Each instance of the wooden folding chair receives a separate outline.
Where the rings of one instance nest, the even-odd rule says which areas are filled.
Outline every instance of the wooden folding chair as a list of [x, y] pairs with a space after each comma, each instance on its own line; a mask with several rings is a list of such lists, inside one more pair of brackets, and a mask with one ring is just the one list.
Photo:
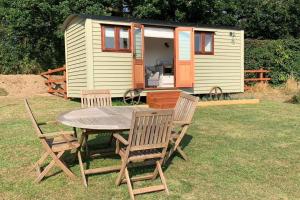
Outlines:
[[170, 158], [172, 154], [176, 151], [181, 155], [184, 160], [188, 159], [187, 155], [183, 152], [182, 148], [179, 146], [182, 140], [186, 133], [188, 128], [192, 121], [193, 116], [196, 109], [199, 98], [182, 92], [176, 104], [175, 109], [174, 119], [173, 124], [174, 122], [174, 128], [178, 128], [173, 130], [170, 139], [170, 143], [171, 145], [170, 150], [168, 154], [168, 158]]
[[[36, 134], [40, 140], [45, 151], [41, 157], [33, 166], [30, 170], [37, 169], [37, 177], [34, 181], [38, 183], [41, 181], [54, 165], [62, 169], [65, 174], [71, 178], [75, 178], [75, 176], [65, 165], [62, 160], [59, 160], [66, 151], [70, 151], [74, 149], [77, 149], [80, 145], [76, 138], [73, 136], [73, 132], [62, 131], [62, 132], [43, 133], [38, 125], [30, 107], [27, 100], [24, 100], [26, 109], [29, 115]], [[41, 166], [49, 155], [52, 159], [52, 160], [43, 170]], [[81, 160], [80, 152], [77, 153], [79, 159]]]
[[[157, 191], [165, 190], [168, 195], [169, 193], [164, 175], [161, 166], [165, 157], [170, 137], [174, 110], [153, 110], [151, 111], [135, 111], [133, 115], [131, 127], [129, 134], [128, 140], [124, 139], [120, 134], [114, 134], [116, 141], [116, 152], [120, 155], [122, 162], [121, 168], [118, 177], [116, 181], [116, 185], [120, 185], [122, 183], [127, 183], [129, 192], [131, 199], [135, 199], [135, 195], [140, 194]], [[154, 172], [148, 175], [130, 178], [128, 170], [128, 166], [138, 163], [142, 165], [149, 164], [149, 162], [156, 165]], [[133, 189], [131, 182], [144, 180], [155, 179], [159, 174], [162, 184], [143, 188]]]
[[98, 89], [100, 90], [85, 90], [81, 91], [81, 106], [82, 108], [93, 107], [99, 107], [112, 106], [111, 94], [110, 90], [102, 90]]
[[[81, 108], [98, 107], [108, 107], [112, 106], [112, 103], [111, 94], [110, 90], [101, 89], [98, 89], [94, 90], [82, 90], [81, 93]], [[86, 154], [88, 154], [88, 145], [87, 143], [89, 135], [94, 134], [98, 134], [100, 133], [99, 130], [84, 129], [82, 133], [83, 134], [81, 138], [80, 139], [80, 144], [84, 144], [86, 150]], [[112, 134], [110, 133], [106, 133], [110, 135], [110, 138], [109, 143], [111, 143], [112, 139]]]

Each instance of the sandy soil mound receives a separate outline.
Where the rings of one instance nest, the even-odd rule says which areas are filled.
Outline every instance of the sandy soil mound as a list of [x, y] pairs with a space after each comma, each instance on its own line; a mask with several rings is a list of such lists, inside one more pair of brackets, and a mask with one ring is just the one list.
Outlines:
[[45, 79], [39, 75], [0, 75], [0, 88], [2, 88], [8, 92], [8, 97], [27, 97], [37, 95], [48, 95], [47, 90], [47, 88], [45, 84]]

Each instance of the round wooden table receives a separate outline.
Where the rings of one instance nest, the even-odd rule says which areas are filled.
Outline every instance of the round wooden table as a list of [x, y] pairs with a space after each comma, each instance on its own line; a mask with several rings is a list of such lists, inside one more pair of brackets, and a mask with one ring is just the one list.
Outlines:
[[148, 108], [136, 107], [114, 106], [116, 107], [89, 108], [81, 109], [65, 112], [58, 116], [57, 121], [65, 125], [73, 127], [85, 129], [100, 130], [118, 131], [119, 130], [129, 130], [131, 124], [132, 114], [134, 110], [144, 110]]
[[[140, 107], [133, 107], [118, 106], [114, 107], [90, 108], [81, 109], [65, 112], [61, 114], [57, 117], [57, 121], [65, 125], [70, 126], [76, 128], [96, 130], [99, 130], [100, 133], [105, 131], [114, 132], [120, 132], [129, 130], [131, 125], [132, 116], [133, 110], [147, 110], [150, 108]], [[98, 168], [88, 169], [82, 169], [84, 178], [84, 184], [87, 188], [87, 184], [85, 176], [91, 174], [112, 172], [115, 171], [119, 171], [122, 166], [118, 165], [116, 166], [102, 167]], [[114, 149], [102, 149], [106, 152], [114, 152]], [[82, 146], [83, 139], [82, 135], [80, 139], [80, 143]]]

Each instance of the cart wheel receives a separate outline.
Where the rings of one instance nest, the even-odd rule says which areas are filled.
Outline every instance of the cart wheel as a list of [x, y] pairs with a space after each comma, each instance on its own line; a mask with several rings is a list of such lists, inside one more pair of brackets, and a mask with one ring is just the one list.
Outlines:
[[124, 94], [123, 98], [123, 102], [126, 104], [136, 105], [140, 103], [140, 93], [143, 91], [140, 89], [131, 89], [127, 90]]
[[212, 88], [209, 93], [211, 101], [212, 100], [219, 100], [224, 98], [222, 90], [220, 87], [216, 86], [217, 87], [212, 87]]

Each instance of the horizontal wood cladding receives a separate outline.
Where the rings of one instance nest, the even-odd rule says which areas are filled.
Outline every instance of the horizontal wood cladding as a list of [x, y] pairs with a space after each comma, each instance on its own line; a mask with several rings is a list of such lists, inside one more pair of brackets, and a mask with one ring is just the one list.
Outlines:
[[113, 97], [122, 97], [126, 90], [132, 88], [132, 53], [122, 52], [102, 52], [101, 39], [101, 22], [96, 20], [92, 20], [92, 36], [93, 60], [94, 89], [110, 89]]
[[66, 52], [67, 66], [67, 91], [69, 97], [80, 97], [80, 91], [86, 88], [87, 84], [87, 76], [86, 71], [87, 67], [86, 58], [86, 48], [85, 25], [85, 20], [76, 18], [66, 30], [65, 35]]
[[[214, 51], [214, 55], [195, 55], [195, 76], [194, 93], [199, 94], [205, 94], [209, 92], [212, 87], [218, 86], [222, 88], [223, 92], [227, 93], [242, 92], [241, 87], [242, 76], [243, 76], [241, 68], [241, 54], [243, 53], [244, 49], [241, 48], [241, 31], [220, 30], [216, 30], [215, 33]], [[234, 37], [230, 36], [234, 34]]]

